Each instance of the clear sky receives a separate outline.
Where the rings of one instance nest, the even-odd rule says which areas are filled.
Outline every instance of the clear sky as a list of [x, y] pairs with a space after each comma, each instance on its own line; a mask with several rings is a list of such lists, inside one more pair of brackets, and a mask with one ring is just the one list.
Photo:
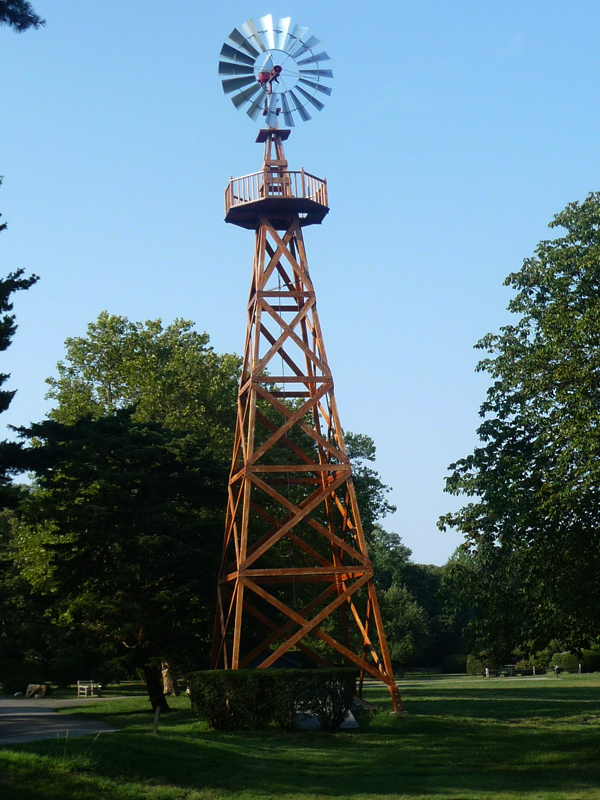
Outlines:
[[40, 420], [49, 408], [44, 380], [64, 353], [64, 338], [81, 334], [103, 309], [137, 320], [187, 318], [209, 333], [216, 351], [242, 351], [254, 235], [223, 223], [223, 189], [230, 177], [259, 169], [263, 151], [254, 141], [258, 127], [223, 95], [217, 71], [219, 49], [232, 28], [268, 13], [305, 25], [324, 43], [334, 72], [333, 93], [323, 112], [295, 128], [285, 150], [291, 165], [328, 178], [331, 211], [321, 227], [307, 228], [305, 239], [343, 427], [372, 436], [378, 448], [377, 466], [399, 511], [383, 523], [401, 535], [418, 562], [443, 564], [461, 539], [458, 535], [436, 531], [436, 518], [458, 504], [442, 492], [448, 463], [471, 452], [488, 378], [474, 372], [478, 357], [474, 342], [506, 322], [510, 291], [501, 284], [549, 233], [546, 225], [566, 204], [598, 189], [600, 106], [600, 4], [597, 0], [407, 1], [356, 3], [327, 0], [279, 3], [134, 0], [32, 0], [48, 27], [19, 35], [0, 27], [0, 209], [10, 228], [0, 236], [0, 274], [22, 267], [41, 276], [39, 284], [14, 299], [20, 329], [0, 365], [18, 392], [0, 427]]

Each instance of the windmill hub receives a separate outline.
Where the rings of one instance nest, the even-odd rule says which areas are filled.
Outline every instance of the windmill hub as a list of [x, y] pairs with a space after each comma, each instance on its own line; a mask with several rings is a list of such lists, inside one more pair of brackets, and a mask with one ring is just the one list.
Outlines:
[[265, 72], [269, 73], [278, 66], [282, 69], [279, 78], [279, 84], [275, 90], [279, 93], [285, 92], [295, 89], [298, 83], [300, 74], [299, 69], [295, 61], [291, 58], [289, 54], [281, 50], [273, 50], [266, 54], [262, 54], [257, 58], [254, 66], [254, 70], [257, 80], [260, 74]]

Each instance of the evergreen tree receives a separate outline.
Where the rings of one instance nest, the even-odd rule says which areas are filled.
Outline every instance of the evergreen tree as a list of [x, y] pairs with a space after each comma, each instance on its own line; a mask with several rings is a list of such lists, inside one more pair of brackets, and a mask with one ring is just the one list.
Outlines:
[[11, 544], [15, 565], [34, 590], [48, 599], [47, 611], [60, 626], [78, 631], [107, 658], [120, 658], [131, 670], [144, 669], [153, 705], [162, 703], [158, 667], [164, 659], [181, 666], [199, 665], [208, 658], [212, 628], [216, 572], [220, 552], [226, 491], [226, 472], [194, 436], [170, 430], [159, 423], [137, 423], [130, 408], [96, 420], [85, 418], [68, 425], [50, 420], [18, 430], [21, 436], [34, 444], [23, 450], [21, 467], [37, 476], [34, 490], [26, 494], [20, 507], [20, 521]]
[[31, 3], [26, 0], [0, 0], [0, 25], [7, 25], [16, 32], [20, 33], [25, 31], [32, 27], [36, 29], [46, 24], [46, 21], [39, 16], [34, 10]]

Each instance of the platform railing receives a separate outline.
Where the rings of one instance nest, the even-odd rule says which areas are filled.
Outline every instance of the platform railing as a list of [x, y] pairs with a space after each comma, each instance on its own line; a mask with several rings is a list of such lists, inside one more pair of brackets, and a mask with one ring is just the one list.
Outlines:
[[229, 212], [230, 208], [266, 199], [279, 197], [308, 199], [324, 206], [328, 206], [327, 183], [325, 179], [318, 178], [302, 169], [297, 171], [270, 169], [266, 168], [258, 172], [236, 178], [232, 178], [225, 190], [225, 213]]

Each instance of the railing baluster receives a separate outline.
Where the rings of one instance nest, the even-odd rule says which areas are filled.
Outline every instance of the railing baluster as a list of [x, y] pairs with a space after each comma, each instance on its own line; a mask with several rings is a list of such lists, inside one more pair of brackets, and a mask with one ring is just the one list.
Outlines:
[[307, 173], [303, 169], [294, 171], [287, 170], [282, 173], [272, 172], [266, 168], [261, 171], [237, 178], [231, 178], [225, 192], [225, 202], [227, 211], [232, 207], [242, 204], [254, 202], [267, 197], [274, 196], [310, 199], [323, 205], [328, 205], [327, 181]]

